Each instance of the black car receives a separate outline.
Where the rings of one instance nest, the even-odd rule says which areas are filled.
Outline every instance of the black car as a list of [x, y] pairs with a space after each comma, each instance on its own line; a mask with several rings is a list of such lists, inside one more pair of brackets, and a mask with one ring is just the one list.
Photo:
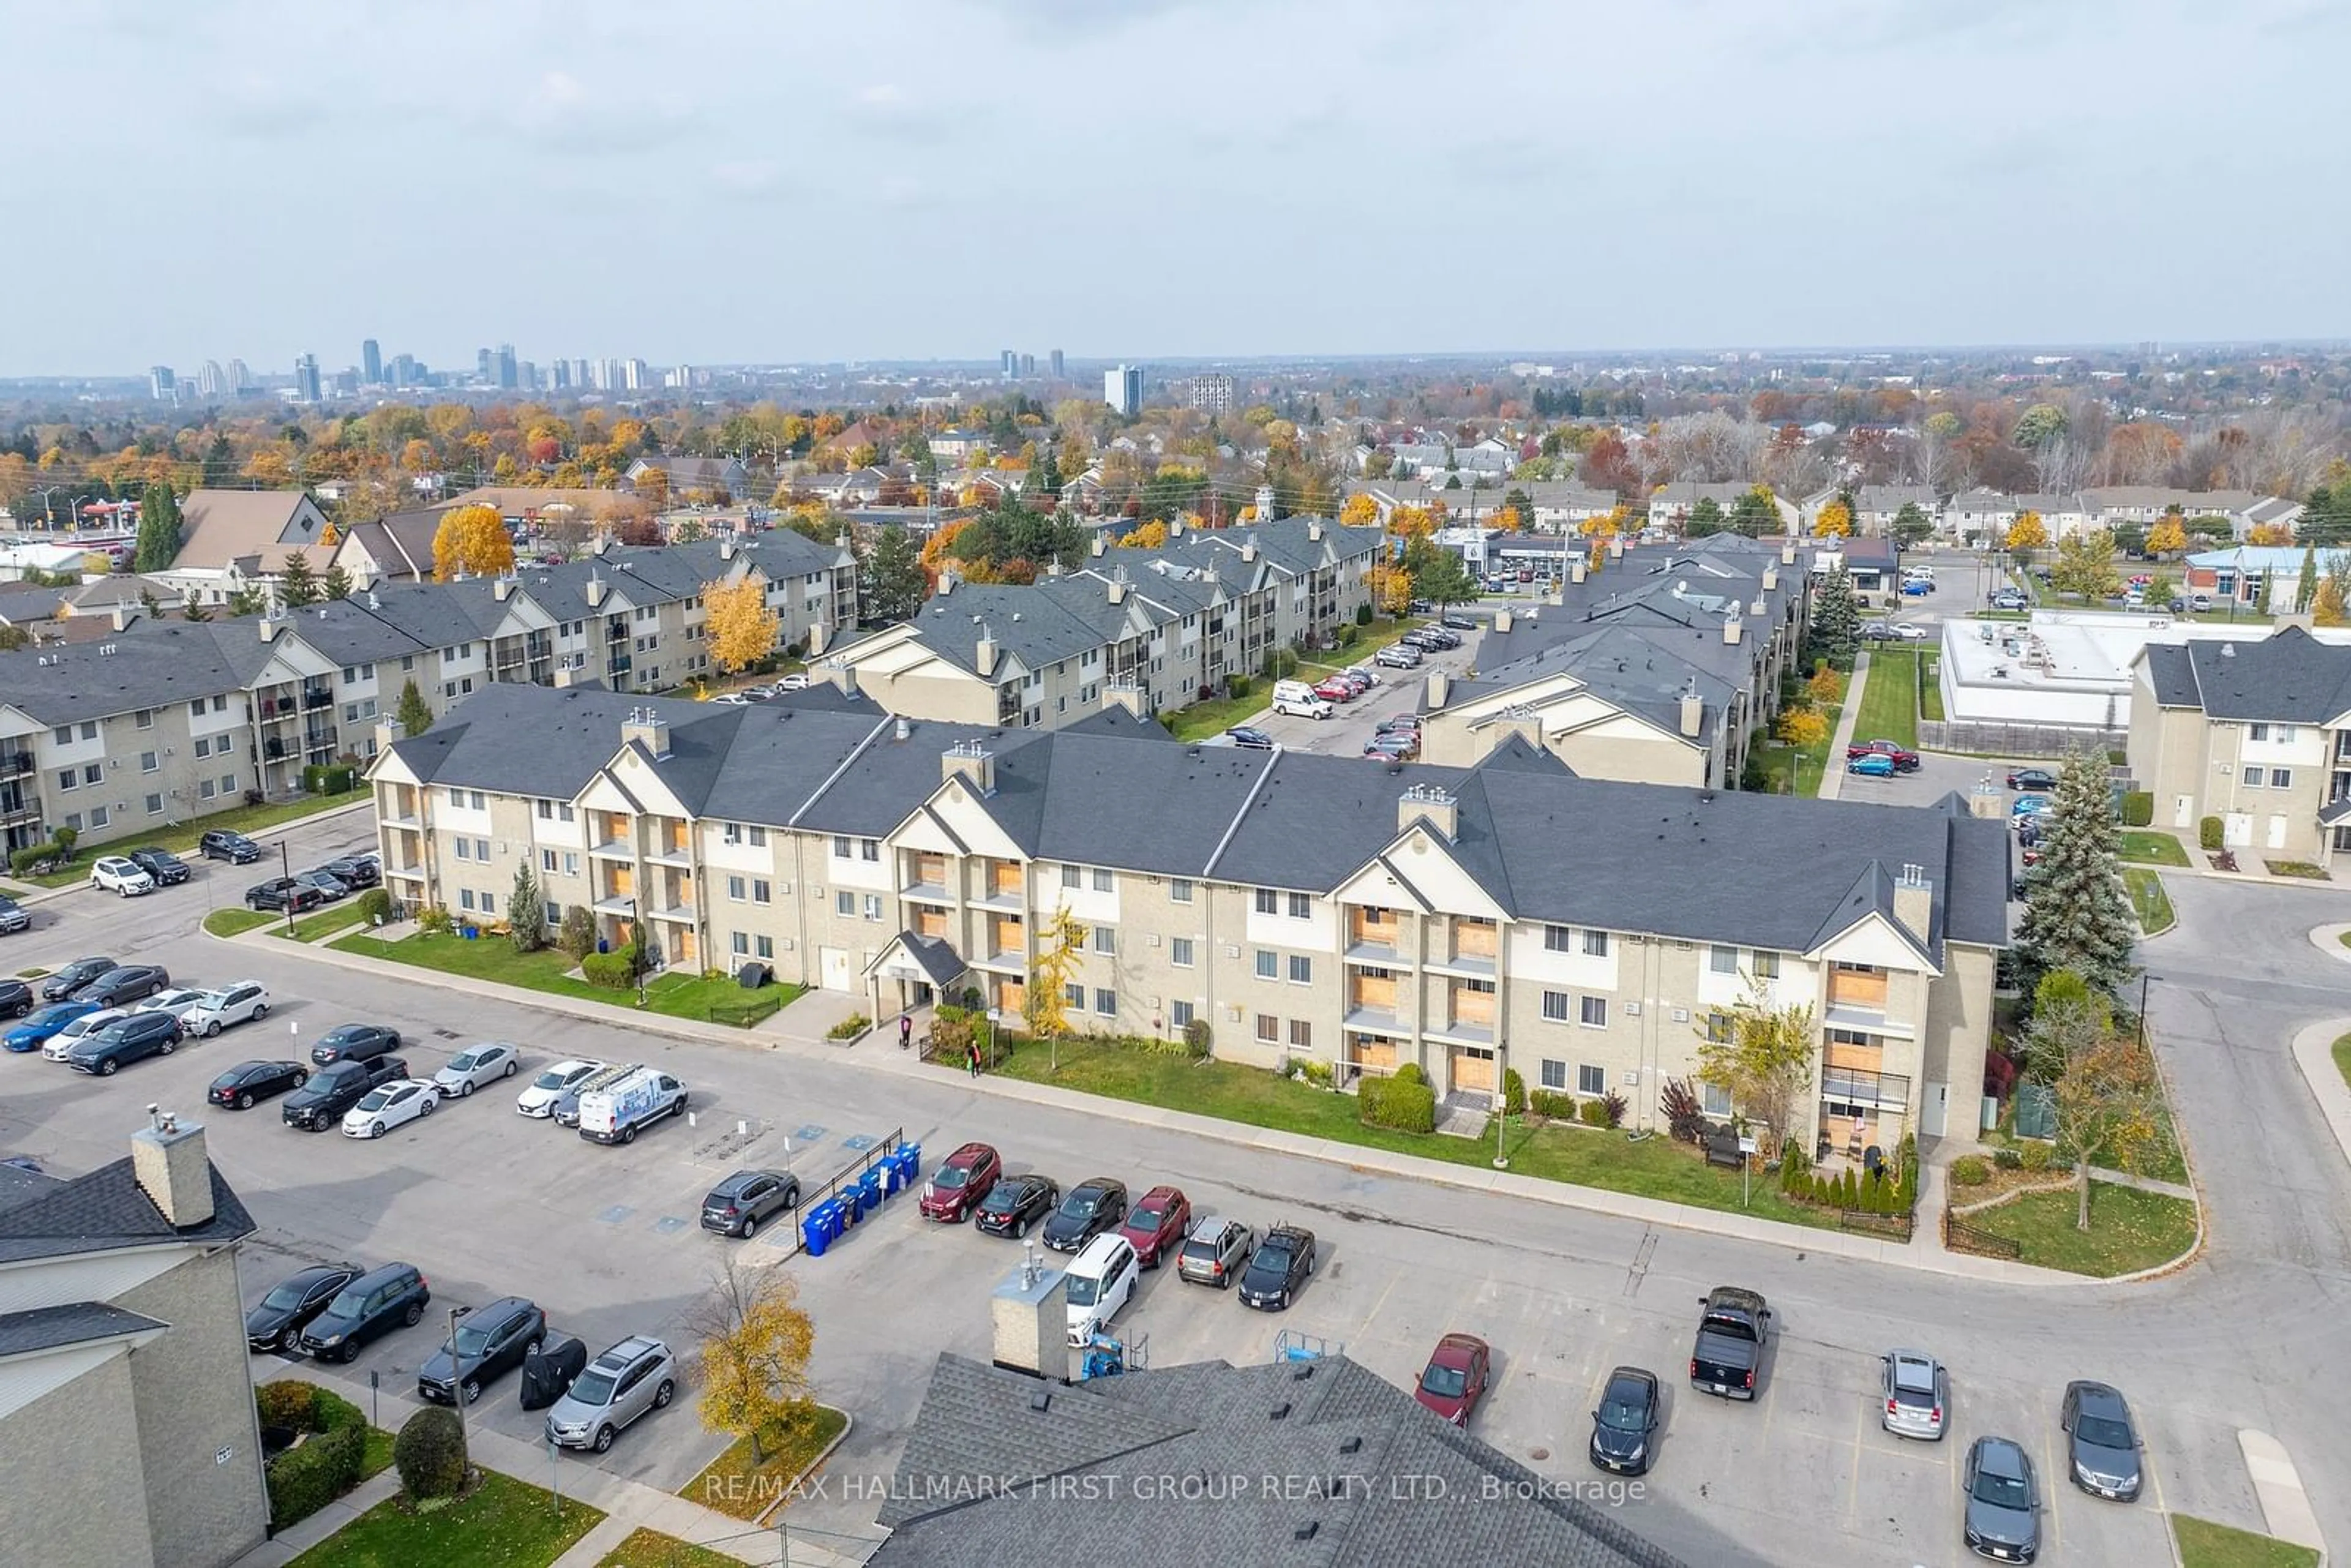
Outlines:
[[318, 892], [323, 901], [330, 903], [348, 896], [352, 890], [350, 884], [322, 869], [296, 873], [290, 880], [296, 884], [308, 886]]
[[120, 1018], [73, 1047], [65, 1059], [67, 1066], [89, 1075], [111, 1076], [124, 1065], [152, 1055], [171, 1055], [184, 1036], [179, 1019], [164, 1012], [141, 1012]]
[[1620, 1365], [1611, 1373], [1593, 1417], [1593, 1428], [1588, 1448], [1590, 1461], [1598, 1468], [1629, 1475], [1646, 1474], [1651, 1463], [1650, 1448], [1661, 1415], [1660, 1385], [1656, 1376], [1644, 1369]]
[[83, 957], [61, 967], [43, 979], [40, 997], [46, 1001], [60, 1001], [68, 999], [79, 988], [117, 967], [116, 961], [110, 957]]
[[297, 1061], [251, 1060], [237, 1064], [216, 1077], [209, 1086], [206, 1097], [209, 1103], [238, 1110], [249, 1109], [257, 1101], [301, 1089], [309, 1082], [309, 1070]]
[[1469, 631], [1478, 629], [1480, 623], [1471, 616], [1457, 613], [1447, 613], [1440, 618], [1440, 626], [1445, 629], [1458, 631]]
[[127, 857], [147, 873], [159, 887], [177, 884], [188, 881], [193, 873], [190, 866], [174, 854], [159, 847], [146, 847], [129, 851]]
[[315, 1266], [299, 1270], [271, 1291], [246, 1316], [246, 1328], [250, 1350], [266, 1354], [289, 1346], [301, 1329], [318, 1316], [342, 1290], [360, 1276], [362, 1270], [348, 1263]]
[[350, 1281], [297, 1335], [294, 1343], [302, 1352], [323, 1361], [352, 1361], [364, 1343], [399, 1326], [412, 1326], [420, 1321], [430, 1300], [429, 1284], [413, 1265], [392, 1262]]
[[277, 878], [249, 887], [246, 892], [243, 902], [253, 910], [286, 911], [298, 915], [329, 902], [327, 896], [320, 889], [293, 878]]
[[234, 864], [247, 864], [259, 861], [263, 852], [260, 844], [242, 834], [232, 831], [216, 830], [203, 832], [198, 848], [203, 858], [223, 860]]
[[741, 1170], [727, 1176], [707, 1194], [701, 1207], [701, 1228], [731, 1237], [750, 1238], [769, 1217], [799, 1207], [800, 1188], [798, 1178], [787, 1173], [769, 1170]]
[[1061, 1201], [1058, 1185], [1044, 1176], [1033, 1174], [1000, 1176], [973, 1213], [975, 1228], [992, 1235], [1024, 1238], [1030, 1227], [1051, 1214]]
[[2037, 768], [2024, 768], [2010, 772], [2007, 776], [2007, 786], [2011, 790], [2026, 791], [2050, 791], [2058, 788], [2060, 781], [2057, 776], [2049, 770]]
[[2061, 1405], [2061, 1428], [2068, 1435], [2068, 1462], [2072, 1481], [2082, 1490], [2114, 1500], [2127, 1501], [2137, 1500], [2143, 1485], [2142, 1446], [2125, 1397], [2108, 1384], [2089, 1380], [2069, 1382]]
[[162, 966], [137, 965], [112, 967], [75, 990], [72, 999], [94, 1003], [102, 1008], [122, 1007], [154, 995], [171, 987], [169, 972]]
[[281, 1106], [281, 1118], [287, 1125], [309, 1132], [339, 1127], [343, 1113], [381, 1083], [410, 1076], [404, 1058], [386, 1055], [363, 1061], [345, 1060], [331, 1064], [316, 1072], [308, 1082], [289, 1094]]
[[1278, 1224], [1267, 1232], [1239, 1280], [1238, 1293], [1244, 1305], [1265, 1311], [1285, 1310], [1315, 1268], [1316, 1244], [1313, 1233], [1300, 1227]]
[[14, 899], [0, 894], [0, 934], [12, 934], [28, 929], [31, 923], [31, 916]]
[[1252, 749], [1271, 750], [1276, 743], [1269, 733], [1256, 727], [1239, 726], [1227, 730], [1227, 737], [1234, 747]]
[[1041, 1238], [1047, 1247], [1064, 1252], [1079, 1252], [1094, 1236], [1116, 1229], [1123, 1222], [1128, 1200], [1124, 1184], [1111, 1178], [1091, 1178], [1072, 1187], [1044, 1226]]
[[473, 1403], [487, 1383], [521, 1365], [526, 1356], [538, 1351], [546, 1335], [546, 1314], [534, 1303], [524, 1298], [507, 1296], [461, 1316], [453, 1337], [424, 1362], [418, 1374], [419, 1396], [444, 1404]]
[[322, 1067], [340, 1061], [362, 1061], [379, 1057], [397, 1050], [402, 1043], [399, 1032], [388, 1027], [364, 1023], [349, 1023], [337, 1026], [321, 1036], [309, 1053], [312, 1064]]
[[324, 863], [317, 870], [335, 878], [350, 889], [361, 889], [377, 885], [381, 881], [381, 869], [374, 859], [361, 857], [349, 857], [331, 860]]
[[0, 1016], [21, 1018], [27, 1016], [36, 1006], [37, 998], [31, 987], [21, 979], [0, 979]]

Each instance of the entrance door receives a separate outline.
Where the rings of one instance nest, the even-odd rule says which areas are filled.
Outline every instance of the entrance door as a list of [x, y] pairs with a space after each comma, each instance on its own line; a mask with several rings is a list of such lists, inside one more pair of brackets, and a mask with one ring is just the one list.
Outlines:
[[828, 946], [820, 948], [820, 987], [824, 989], [844, 991], [852, 988], [851, 967], [847, 950]]
[[2174, 827], [2184, 828], [2193, 825], [2193, 799], [2191, 795], [2181, 794], [2175, 796]]
[[1450, 1066], [1450, 1088], [1455, 1091], [1493, 1092], [1495, 1086], [1494, 1057], [1491, 1051], [1465, 1047], [1453, 1049]]
[[1938, 1137], [1945, 1134], [1949, 1091], [1946, 1083], [1929, 1082], [1925, 1084], [1922, 1109], [1921, 1131], [1924, 1135]]
[[2252, 840], [2252, 818], [2250, 813], [2231, 812], [2224, 819], [2224, 843], [2229, 847], [2250, 846]]
[[2289, 819], [2283, 814], [2272, 814], [2268, 821], [2266, 846], [2272, 850], [2282, 849], [2285, 846]]

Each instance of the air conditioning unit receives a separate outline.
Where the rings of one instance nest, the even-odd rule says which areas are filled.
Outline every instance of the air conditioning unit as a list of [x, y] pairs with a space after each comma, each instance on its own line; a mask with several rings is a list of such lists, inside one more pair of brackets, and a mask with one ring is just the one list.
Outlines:
[[1621, 1082], [1627, 1086], [1636, 1085], [1641, 1082], [1642, 1071], [1639, 1067], [1625, 1069], [1621, 1077]]
[[1687, 1023], [1690, 1019], [1690, 1011], [1687, 1009], [1678, 1007], [1672, 1009], [1672, 1020], [1676, 1023]]
[[1236, 1006], [1228, 1006], [1227, 1009], [1228, 1022], [1238, 1023], [1241, 1020], [1242, 1015], [1241, 1008]]
[[1643, 1004], [1637, 1000], [1631, 1000], [1625, 1003], [1623, 1010], [1627, 1017], [1636, 1017], [1641, 1016]]
[[788, 936], [779, 938], [779, 949], [783, 951], [789, 951], [794, 950], [794, 939]]
[[1241, 955], [1241, 948], [1236, 945], [1227, 945], [1226, 955], [1228, 959], [1238, 959]]
[[1162, 940], [1160, 934], [1153, 933], [1148, 936], [1148, 946], [1153, 948], [1156, 948], [1161, 946]]
[[789, 881], [782, 881], [778, 883], [777, 887], [778, 893], [781, 895], [789, 895], [793, 890], [792, 883]]

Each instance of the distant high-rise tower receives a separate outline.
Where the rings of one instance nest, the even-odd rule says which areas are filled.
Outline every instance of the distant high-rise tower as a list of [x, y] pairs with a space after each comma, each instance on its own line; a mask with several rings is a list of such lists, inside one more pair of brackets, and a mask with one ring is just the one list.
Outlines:
[[496, 355], [496, 385], [502, 389], [515, 389], [520, 384], [518, 363], [514, 348], [510, 343], [499, 346]]
[[378, 341], [372, 338], [363, 340], [361, 371], [362, 383], [366, 385], [378, 385], [383, 382], [383, 363]]
[[1214, 413], [1229, 412], [1233, 402], [1235, 384], [1232, 377], [1226, 374], [1213, 373], [1191, 377], [1187, 389], [1188, 402], [1193, 408]]
[[151, 397], [157, 401], [176, 401], [177, 386], [175, 373], [171, 367], [159, 365], [151, 368]]
[[418, 384], [421, 379], [420, 368], [413, 354], [402, 353], [394, 357], [390, 367], [391, 384], [396, 389], [405, 389]]
[[233, 358], [228, 363], [226, 373], [228, 393], [232, 396], [242, 395], [253, 387], [253, 379], [248, 368], [241, 359]]
[[198, 374], [198, 391], [201, 398], [214, 399], [224, 396], [227, 390], [226, 374], [218, 361], [206, 361]]
[[1132, 416], [1138, 412], [1142, 399], [1142, 369], [1121, 364], [1104, 372], [1104, 399], [1106, 403], [1123, 416]]
[[1051, 377], [1057, 381], [1065, 379], [1065, 361], [1063, 350], [1055, 348], [1050, 354], [1050, 365]]
[[1002, 379], [1010, 380], [1017, 376], [1018, 358], [1015, 350], [1005, 349], [1000, 351], [1000, 372]]
[[486, 347], [477, 349], [477, 376], [484, 385], [496, 385], [496, 361], [494, 350]]
[[622, 390], [632, 391], [645, 391], [648, 378], [649, 367], [645, 361], [636, 358], [631, 358], [622, 362], [621, 378]]
[[322, 389], [319, 369], [315, 355], [307, 352], [298, 357], [293, 367], [297, 401], [311, 403], [322, 402]]
[[1019, 374], [1024, 379], [1032, 379], [1036, 372], [1035, 356], [1031, 353], [1022, 353], [1019, 358]]
[[559, 358], [552, 363], [552, 389], [559, 391], [569, 390], [571, 385], [570, 364], [569, 361]]

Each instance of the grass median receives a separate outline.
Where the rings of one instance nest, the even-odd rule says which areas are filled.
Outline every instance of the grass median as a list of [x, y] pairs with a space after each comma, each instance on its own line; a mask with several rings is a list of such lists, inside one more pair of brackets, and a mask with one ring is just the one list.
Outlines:
[[2072, 1187], [2028, 1194], [1966, 1216], [1967, 1224], [2017, 1241], [2023, 1263], [2103, 1279], [2158, 1267], [2185, 1254], [2195, 1242], [2198, 1226], [2194, 1205], [2188, 1200], [2110, 1183], [2094, 1182], [2091, 1197], [2092, 1228], [2085, 1233], [2076, 1228], [2077, 1194]]
[[289, 932], [280, 915], [275, 933], [287, 939], [308, 943], [361, 923], [364, 916], [354, 900], [333, 906], [297, 919]]
[[1857, 740], [1890, 739], [1906, 749], [1917, 749], [1917, 655], [1915, 650], [1878, 644], [1868, 653], [1868, 666], [1858, 700], [1855, 735]]
[[598, 1563], [597, 1568], [740, 1568], [741, 1559], [641, 1526]]
[[758, 1521], [785, 1500], [787, 1490], [847, 1427], [848, 1418], [844, 1412], [819, 1405], [813, 1420], [805, 1427], [768, 1441], [766, 1458], [754, 1462], [750, 1438], [739, 1438], [676, 1493], [682, 1498], [739, 1520]]
[[[569, 972], [578, 967], [568, 956], [551, 947], [522, 954], [505, 937], [487, 936], [469, 940], [455, 933], [420, 934], [392, 941], [360, 933], [327, 944], [337, 950], [635, 1011], [634, 993], [595, 986]], [[802, 988], [775, 983], [755, 990], [744, 990], [729, 975], [712, 977], [673, 972], [652, 977], [644, 986], [646, 1010], [673, 1017], [748, 1027], [797, 999]]]
[[[1490, 1127], [1483, 1139], [1406, 1133], [1364, 1124], [1356, 1098], [1238, 1064], [1079, 1040], [1064, 1040], [1056, 1047], [1034, 1040], [1012, 1041], [993, 1071], [1008, 1077], [1298, 1134], [1489, 1170], [1496, 1152]], [[1633, 1142], [1623, 1131], [1534, 1124], [1514, 1116], [1503, 1137], [1511, 1173], [1720, 1211], [1740, 1212], [1795, 1225], [1835, 1229], [1835, 1213], [1787, 1200], [1772, 1177], [1756, 1176], [1742, 1207], [1740, 1174], [1707, 1165], [1691, 1147], [1657, 1136]]]
[[2123, 879], [2144, 936], [2152, 937], [2168, 930], [2177, 922], [2174, 911], [2159, 876], [2155, 871], [2135, 866], [2121, 867]]
[[17, 878], [40, 887], [54, 888], [88, 881], [92, 862], [100, 854], [120, 853], [131, 848], [159, 847], [183, 857], [192, 856], [204, 831], [225, 831], [254, 836], [327, 811], [370, 800], [370, 790], [365, 787], [339, 794], [304, 797], [297, 800], [239, 808], [193, 819], [133, 837], [110, 841], [105, 844], [78, 846], [72, 861], [64, 869], [36, 877]]
[[2316, 1568], [2323, 1557], [2316, 1550], [2265, 1535], [2225, 1526], [2191, 1516], [2172, 1513], [2169, 1518], [2180, 1568]]
[[430, 1563], [435, 1568], [546, 1568], [604, 1519], [603, 1511], [576, 1500], [558, 1501], [550, 1492], [495, 1471], [483, 1470], [472, 1493], [432, 1513], [416, 1513], [398, 1496], [377, 1505], [332, 1535], [295, 1557], [288, 1568], [409, 1568]]
[[274, 913], [238, 907], [217, 909], [207, 915], [202, 924], [205, 933], [221, 937], [232, 937], [277, 921], [282, 924], [283, 916]]
[[2190, 863], [2186, 851], [2177, 837], [2169, 833], [2149, 831], [2125, 830], [2120, 836], [2118, 854], [2122, 861], [2185, 867]]

